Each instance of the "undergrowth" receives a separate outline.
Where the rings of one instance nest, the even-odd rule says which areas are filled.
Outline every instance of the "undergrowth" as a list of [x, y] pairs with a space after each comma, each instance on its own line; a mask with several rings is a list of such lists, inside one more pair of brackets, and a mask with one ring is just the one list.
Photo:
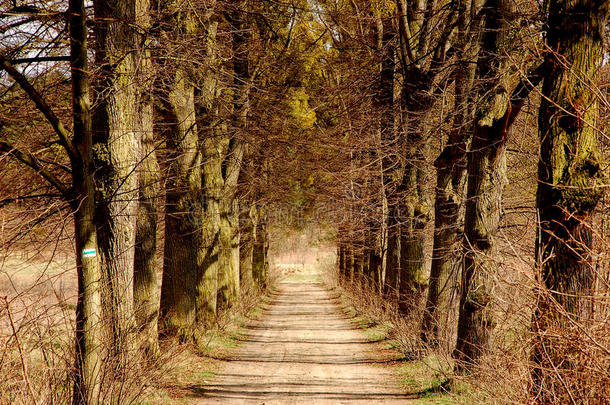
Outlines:
[[160, 378], [150, 385], [137, 404], [144, 405], [155, 405], [186, 404], [196, 394], [203, 391], [204, 387], [215, 377], [221, 366], [221, 360], [242, 344], [245, 337], [244, 330], [249, 323], [258, 321], [262, 316], [264, 310], [270, 303], [275, 290], [276, 280], [273, 278], [268, 281], [269, 287], [265, 290], [254, 289], [247, 291], [243, 291], [238, 304], [219, 313], [214, 325], [200, 331], [197, 343], [170, 348], [170, 352], [159, 364]]
[[399, 317], [397, 307], [372, 288], [358, 283], [338, 283], [332, 271], [327, 271], [323, 281], [347, 318], [356, 326], [362, 329], [368, 341], [382, 343], [386, 349], [397, 351], [398, 361], [394, 371], [406, 392], [418, 396], [414, 403], [427, 404], [472, 404], [485, 402], [485, 397], [464, 382], [455, 380], [452, 374], [453, 364], [448, 354], [431, 350], [422, 346], [419, 336], [419, 317], [415, 314], [410, 317]]

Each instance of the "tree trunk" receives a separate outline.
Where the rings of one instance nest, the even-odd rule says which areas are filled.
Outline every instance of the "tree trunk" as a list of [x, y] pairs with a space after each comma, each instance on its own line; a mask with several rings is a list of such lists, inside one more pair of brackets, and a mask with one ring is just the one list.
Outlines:
[[[471, 370], [474, 365], [487, 350], [490, 331], [495, 327], [490, 307], [492, 282], [497, 264], [495, 256], [495, 237], [500, 216], [500, 208], [499, 203], [505, 180], [504, 134], [493, 125], [485, 126], [477, 125], [468, 159], [468, 183], [465, 222], [464, 256], [458, 326], [458, 340], [454, 355], [457, 361], [456, 368], [459, 372]], [[497, 101], [505, 104], [506, 99]]]
[[400, 268], [400, 255], [401, 251], [400, 246], [400, 228], [396, 216], [396, 208], [389, 212], [387, 232], [386, 264], [384, 286], [384, 293], [389, 300], [396, 302], [398, 301], [398, 287]]
[[419, 307], [419, 303], [426, 287], [424, 252], [424, 242], [423, 227], [426, 224], [421, 224], [421, 227], [417, 227], [415, 232], [409, 232], [409, 236], [402, 236], [406, 233], [401, 231], [400, 254], [399, 293], [399, 311], [403, 314], [408, 314], [415, 310]]
[[466, 167], [466, 150], [472, 124], [471, 119], [472, 91], [476, 70], [476, 61], [480, 39], [477, 21], [467, 17], [468, 11], [464, 4], [459, 12], [458, 59], [460, 60], [455, 72], [455, 87], [454, 118], [448, 142], [435, 162], [437, 177], [435, 191], [433, 252], [425, 310], [422, 322], [421, 335], [423, 342], [435, 346], [439, 343], [440, 333], [447, 333], [448, 319], [455, 306], [453, 302], [458, 285], [458, 272], [455, 268], [458, 248], [457, 244], [461, 231], [460, 207], [462, 202]]
[[[159, 287], [159, 281], [157, 265], [157, 243], [158, 201], [161, 190], [160, 183], [161, 177], [154, 138], [153, 90], [152, 86], [154, 73], [150, 52], [145, 46], [144, 49], [139, 49], [140, 66], [138, 100], [137, 105], [140, 110], [137, 116], [139, 120], [138, 127], [141, 133], [141, 143], [142, 159], [138, 167], [139, 196], [136, 226], [134, 269], [134, 304], [137, 326], [140, 334], [139, 341], [141, 347], [149, 358], [154, 359], [159, 355], [158, 341]], [[142, 7], [142, 15], [136, 15], [136, 24], [143, 29], [150, 28], [149, 3]], [[138, 35], [138, 41], [146, 45], [145, 39]]]
[[218, 308], [230, 307], [238, 301], [240, 292], [239, 287], [239, 237], [237, 205], [238, 201], [236, 197], [230, 199], [224, 198], [221, 204], [219, 243], [220, 252], [219, 257], [218, 290]]
[[570, 347], [567, 335], [575, 322], [585, 329], [593, 317], [592, 297], [596, 283], [591, 254], [593, 235], [590, 223], [592, 214], [603, 194], [603, 184], [607, 184], [597, 139], [600, 126], [597, 82], [605, 55], [604, 40], [610, 5], [608, 1], [565, 1], [549, 0], [546, 5], [548, 12], [547, 44], [550, 51], [546, 55], [545, 75], [539, 115], [539, 131], [541, 147], [538, 175], [537, 205], [540, 229], [536, 245], [537, 264], [541, 280], [548, 290], [540, 294], [532, 328], [538, 335], [534, 349], [533, 392], [540, 404], [557, 397], [568, 397], [567, 391], [571, 391], [577, 402], [586, 401], [598, 393], [590, 392], [577, 375], [577, 366], [573, 363], [578, 357], [578, 347]]
[[363, 269], [364, 253], [362, 248], [361, 243], [357, 242], [354, 247], [354, 261], [353, 276], [351, 281], [359, 284], [362, 282], [363, 274]]
[[72, 188], [68, 187], [50, 171], [43, 167], [31, 153], [24, 152], [5, 142], [0, 142], [0, 149], [20, 162], [33, 169], [63, 196], [73, 213], [75, 232], [75, 241], [78, 294], [75, 317], [75, 346], [74, 369], [71, 375], [73, 384], [72, 401], [74, 405], [97, 404], [101, 399], [105, 338], [103, 330], [102, 271], [97, 240], [94, 173], [92, 149], [91, 88], [89, 79], [87, 14], [84, 2], [80, 0], [69, 0], [67, 14], [69, 31], [72, 98], [72, 134], [67, 130], [53, 110], [24, 74], [14, 67], [10, 61], [0, 57], [0, 68], [8, 73], [36, 105], [39, 111], [43, 114], [58, 136], [57, 143], [62, 146], [70, 161], [72, 178]]
[[431, 88], [427, 73], [415, 68], [405, 70], [405, 82], [402, 92], [402, 117], [403, 125], [401, 137], [405, 148], [403, 159], [404, 172], [398, 190], [397, 222], [399, 229], [400, 246], [399, 265], [399, 311], [405, 316], [417, 307], [427, 285], [425, 270], [424, 241], [424, 229], [429, 219], [430, 213], [430, 203], [428, 193], [425, 187], [428, 181], [426, 173], [428, 171], [426, 159], [429, 147], [429, 139], [424, 126], [428, 114], [435, 101], [422, 89]]
[[266, 251], [267, 247], [267, 238], [266, 221], [264, 208], [257, 204], [255, 206], [255, 218], [253, 236], [253, 264], [252, 262], [253, 279], [258, 286], [263, 289], [267, 287], [266, 259], [267, 253]]
[[379, 110], [379, 127], [381, 146], [381, 176], [382, 196], [384, 207], [384, 212], [382, 220], [382, 239], [385, 239], [385, 249], [382, 265], [383, 270], [380, 279], [379, 290], [388, 296], [397, 291], [398, 273], [398, 230], [394, 215], [396, 207], [395, 189], [392, 178], [397, 171], [398, 162], [396, 147], [397, 142], [394, 121], [394, 81], [395, 59], [395, 46], [392, 42], [396, 33], [393, 24], [393, 19], [387, 16], [383, 18], [377, 18], [376, 24], [377, 28], [377, 45], [380, 63], [379, 67], [380, 71], [377, 96], [375, 102]]
[[[372, 271], [371, 262], [374, 251], [369, 246], [368, 248], [368, 242], [363, 251], [362, 274], [362, 279], [363, 287], [366, 288], [372, 286], [372, 281], [373, 279], [371, 271]], [[371, 241], [366, 241], [369, 242]]]
[[219, 305], [231, 305], [239, 300], [239, 201], [236, 193], [245, 148], [244, 141], [248, 124], [247, 120], [249, 111], [249, 87], [250, 76], [248, 59], [249, 53], [249, 38], [250, 32], [246, 19], [247, 14], [246, 9], [247, 2], [242, 0], [236, 6], [231, 13], [226, 16], [232, 30], [233, 69], [234, 77], [232, 93], [233, 103], [232, 120], [233, 128], [227, 132], [228, 137], [225, 141], [225, 152], [222, 167], [224, 186], [221, 204], [220, 241], [219, 295]]
[[135, 322], [133, 308], [133, 288], [136, 221], [138, 205], [138, 179], [136, 167], [140, 160], [140, 132], [136, 130], [141, 121], [138, 116], [140, 109], [134, 108], [138, 99], [138, 85], [133, 81], [140, 70], [140, 55], [135, 51], [139, 46], [133, 24], [125, 24], [125, 21], [135, 21], [137, 15], [143, 12], [144, 5], [141, 1], [129, 2], [122, 0], [94, 1], [96, 47], [95, 58], [100, 70], [97, 74], [96, 91], [96, 106], [93, 117], [95, 127], [93, 152], [94, 156], [98, 194], [96, 221], [98, 229], [98, 243], [105, 276], [104, 284], [105, 298], [108, 302], [112, 345], [113, 366], [122, 369], [127, 365], [127, 356], [134, 342]]
[[199, 320], [205, 324], [211, 324], [216, 320], [217, 310], [217, 298], [219, 285], [220, 247], [220, 227], [221, 219], [220, 206], [223, 184], [221, 168], [222, 158], [220, 154], [220, 148], [217, 137], [211, 130], [203, 134], [203, 127], [199, 135], [202, 140], [204, 156], [203, 160], [204, 202], [203, 235], [198, 267], [197, 296], [197, 312]]
[[197, 311], [198, 321], [204, 324], [211, 324], [216, 320], [217, 310], [217, 299], [219, 270], [220, 240], [220, 210], [218, 200], [209, 197], [214, 194], [210, 190], [207, 180], [209, 177], [204, 163], [204, 169], [206, 173], [205, 201], [202, 246], [200, 250], [200, 257], [198, 261], [197, 300]]
[[255, 286], [254, 271], [254, 260], [257, 224], [258, 220], [258, 212], [256, 203], [251, 203], [249, 210], [242, 213], [241, 227], [240, 254], [240, 272], [241, 288], [246, 291], [250, 290]]
[[231, 253], [232, 231], [229, 217], [229, 213], [226, 207], [226, 202], [222, 202], [221, 207], [219, 233], [219, 247], [218, 274], [217, 297], [217, 309], [223, 309], [230, 305], [232, 296], [230, 282], [231, 270], [230, 266], [231, 260]]
[[101, 286], [102, 272], [99, 260], [95, 223], [95, 188], [93, 180], [92, 125], [90, 111], [90, 92], [89, 71], [87, 59], [87, 21], [84, 0], [69, 0], [70, 57], [72, 89], [73, 124], [73, 142], [77, 156], [72, 158], [73, 184], [75, 199], [72, 203], [74, 211], [76, 262], [78, 275], [78, 294], [76, 311], [75, 368], [72, 403], [76, 405], [97, 404], [100, 399], [103, 347]]
[[[453, 270], [456, 247], [456, 243], [459, 239], [459, 207], [462, 191], [462, 180], [465, 170], [459, 160], [454, 163], [439, 162], [437, 169], [437, 185], [435, 191], [435, 219], [434, 228], [433, 253], [426, 304], [422, 325], [422, 341], [434, 346], [438, 344], [439, 332], [445, 330], [447, 325], [447, 317], [451, 310], [453, 298], [453, 291], [457, 286], [457, 279]], [[458, 153], [465, 155], [465, 151]], [[465, 142], [462, 147], [466, 147]], [[455, 165], [453, 169], [450, 165]]]
[[477, 64], [480, 93], [483, 98], [476, 113], [474, 133], [467, 164], [468, 182], [467, 190], [463, 249], [464, 253], [459, 310], [457, 345], [454, 352], [456, 372], [471, 372], [488, 348], [490, 332], [495, 325], [490, 308], [492, 297], [491, 291], [494, 274], [497, 266], [495, 238], [500, 217], [500, 199], [506, 180], [506, 165], [504, 150], [509, 128], [510, 101], [508, 93], [509, 83], [506, 71], [508, 61], [504, 51], [508, 45], [509, 31], [509, 19], [514, 17], [513, 6], [510, 0], [488, 0], [483, 11], [486, 15], [485, 28], [482, 38], [481, 54]]
[[157, 337], [158, 333], [159, 295], [159, 279], [157, 271], [157, 220], [158, 202], [160, 191], [160, 171], [156, 156], [156, 148], [153, 135], [153, 107], [150, 93], [143, 95], [139, 104], [141, 110], [141, 134], [143, 158], [138, 168], [139, 182], [139, 201], [136, 228], [136, 238], [134, 272], [134, 304], [137, 323], [140, 335], [140, 344], [147, 356], [154, 359], [159, 354]]
[[[202, 240], [202, 225], [203, 206], [201, 156], [195, 110], [195, 90], [193, 77], [181, 62], [176, 62], [174, 58], [161, 54], [155, 55], [159, 65], [157, 70], [165, 75], [157, 81], [159, 100], [157, 104], [160, 136], [165, 139], [168, 161], [166, 187], [165, 226], [165, 240], [163, 260], [163, 272], [161, 290], [159, 327], [161, 336], [175, 338], [182, 342], [196, 340], [196, 302], [199, 256]], [[171, 1], [159, 3], [160, 11], [164, 18], [160, 23], [159, 43], [196, 40], [194, 17], [190, 8], [181, 9], [181, 5]]]
[[269, 253], [270, 238], [268, 225], [269, 221], [268, 215], [265, 207], [261, 207], [259, 212], [260, 233], [261, 237], [260, 248], [262, 259], [263, 269], [262, 267], [263, 281], [263, 285], [265, 288], [269, 286], [269, 272], [270, 268]]
[[203, 209], [203, 230], [202, 245], [199, 251], [198, 260], [197, 291], [197, 314], [198, 322], [204, 325], [212, 325], [216, 320], [220, 257], [220, 202], [222, 197], [224, 182], [222, 171], [222, 144], [220, 108], [219, 69], [216, 65], [218, 59], [217, 52], [217, 34], [218, 22], [212, 20], [208, 17], [205, 25], [207, 41], [207, 55], [209, 66], [201, 76], [201, 81], [196, 92], [196, 106], [199, 135], [199, 141], [202, 146], [203, 163], [202, 167]]
[[378, 292], [380, 291], [382, 271], [382, 254], [381, 249], [378, 245], [377, 247], [369, 250], [369, 270], [370, 284], [371, 288]]
[[239, 267], [240, 271], [240, 291], [250, 291], [254, 285], [252, 272], [253, 268], [253, 257], [254, 239], [253, 235], [254, 231], [254, 221], [250, 218], [249, 213], [252, 212], [254, 206], [250, 204], [250, 210], [244, 214], [245, 213], [240, 213], [241, 220], [240, 233], [240, 247], [239, 251], [240, 255], [240, 263]]
[[[78, 298], [76, 310], [76, 335], [75, 366], [76, 372], [74, 379], [73, 404], [96, 404], [100, 399], [101, 382], [102, 378], [103, 345], [101, 287], [102, 271], [99, 258], [95, 253], [97, 249], [96, 231], [94, 221], [95, 206], [93, 202], [94, 192], [92, 170], [87, 171], [91, 166], [91, 161], [73, 169], [80, 169], [81, 173], [74, 170], [74, 184], [79, 206], [74, 215], [76, 250], [76, 260], [78, 275]], [[92, 251], [94, 255], [84, 253]]]
[[342, 242], [340, 240], [338, 248], [338, 276], [339, 282], [341, 282], [345, 279], [346, 269], [346, 249]]
[[240, 251], [241, 231], [239, 225], [239, 202], [238, 198], [235, 198], [232, 205], [230, 219], [232, 231], [231, 240], [231, 281], [232, 293], [234, 302], [237, 303], [241, 296], [241, 280], [240, 257]]
[[346, 249], [346, 277], [345, 281], [348, 282], [352, 283], [354, 278], [355, 260], [355, 256], [353, 243], [350, 240], [349, 244]]
[[194, 107], [194, 88], [180, 69], [175, 72], [175, 79], [168, 90], [166, 103], [163, 107], [162, 121], [167, 130], [165, 137], [171, 164], [168, 169], [168, 179], [166, 183], [165, 244], [160, 309], [162, 334], [166, 336], [177, 336], [182, 342], [195, 338], [196, 302], [196, 287], [198, 271], [198, 255], [201, 244], [202, 216], [201, 168], [201, 158], [199, 150]]

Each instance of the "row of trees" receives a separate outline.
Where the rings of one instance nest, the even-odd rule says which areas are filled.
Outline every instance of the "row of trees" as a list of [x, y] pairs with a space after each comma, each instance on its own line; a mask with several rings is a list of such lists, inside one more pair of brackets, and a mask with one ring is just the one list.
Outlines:
[[[503, 190], [511, 173], [506, 170], [506, 146], [523, 105], [530, 100], [541, 100], [538, 115], [539, 148], [538, 181], [535, 206], [538, 229], [529, 249], [534, 256], [536, 299], [530, 327], [535, 333], [531, 354], [532, 398], [544, 404], [570, 397], [577, 402], [601, 396], [586, 380], [592, 376], [582, 371], [573, 346], [568, 348], [566, 331], [590, 327], [603, 317], [593, 297], [607, 288], [603, 281], [607, 266], [596, 267], [595, 254], [600, 250], [597, 208], [607, 182], [598, 142], [605, 135], [599, 105], [605, 99], [598, 85], [605, 55], [604, 45], [609, 3], [605, 1], [577, 2], [548, 0], [542, 5], [501, 0], [436, 2], [411, 2], [400, 0], [370, 7], [356, 2], [334, 9], [336, 27], [348, 53], [367, 51], [372, 85], [362, 88], [371, 95], [370, 108], [375, 117], [365, 122], [375, 129], [371, 148], [352, 149], [350, 157], [369, 169], [347, 174], [343, 181], [360, 190], [348, 196], [345, 209], [353, 215], [338, 232], [338, 270], [343, 281], [375, 288], [396, 304], [402, 315], [420, 319], [421, 343], [435, 348], [441, 339], [458, 338], [453, 353], [456, 373], [467, 374], [477, 371], [482, 357], [489, 352], [490, 336], [497, 324], [494, 287], [503, 269], [498, 249]], [[459, 287], [457, 337], [443, 335], [450, 327], [451, 295]], [[431, 180], [429, 160], [434, 159], [436, 188], [428, 187]], [[432, 241], [427, 242], [427, 229], [433, 229]], [[359, 16], [354, 20], [340, 18], [349, 14]], [[457, 283], [454, 279], [456, 265], [460, 270]], [[429, 278], [425, 272], [431, 256]]]
[[[377, 290], [406, 318], [417, 319], [420, 344], [435, 347], [450, 338], [458, 374], [476, 371], [491, 345], [491, 333], [497, 323], [497, 277], [513, 271], [514, 264], [500, 256], [505, 184], [520, 173], [507, 169], [507, 144], [537, 130], [537, 145], [525, 145], [525, 151], [539, 160], [537, 181], [530, 184], [536, 229], [523, 238], [535, 279], [526, 287], [535, 291], [532, 312], [532, 392], [541, 403], [568, 392], [582, 399], [592, 393], [581, 350], [560, 336], [569, 329], [574, 337], [591, 325], [603, 332], [605, 309], [591, 298], [604, 288], [605, 264], [592, 267], [599, 254], [604, 217], [595, 211], [607, 182], [598, 140], [604, 141], [605, 92], [598, 84], [603, 68], [607, 0], [524, 2], [493, 0], [408, 1], [404, 0], [179, 1], [71, 0], [67, 3], [42, 0], [2, 6], [0, 63], [3, 69], [0, 142], [3, 198], [0, 209], [22, 204], [41, 215], [9, 221], [11, 231], [35, 233], [37, 225], [64, 211], [73, 216], [79, 287], [76, 323], [76, 362], [74, 403], [93, 403], [105, 392], [99, 376], [109, 371], [119, 381], [135, 358], [156, 356], [159, 336], [186, 342], [197, 341], [200, 331], [214, 322], [219, 310], [237, 303], [243, 290], [267, 285], [269, 226], [300, 227], [307, 217], [335, 229], [340, 273], [346, 283]], [[451, 334], [452, 293], [460, 287], [456, 337]], [[532, 128], [528, 106], [540, 102], [537, 128]], [[605, 344], [591, 334], [591, 345], [604, 354]], [[528, 200], [528, 190], [521, 190], [515, 198]], [[24, 165], [39, 174], [32, 182]]]
[[[120, 379], [143, 358], [154, 359], [159, 353], [159, 337], [197, 343], [201, 331], [215, 323], [218, 311], [237, 304], [243, 291], [266, 288], [268, 272], [268, 217], [263, 196], [272, 160], [263, 153], [265, 140], [251, 113], [279, 100], [290, 107], [291, 101], [281, 91], [254, 94], [255, 87], [275, 78], [269, 60], [278, 52], [292, 52], [280, 35], [288, 30], [288, 8], [247, 1], [153, 2], [118, 0], [71, 0], [67, 3], [46, 1], [8, 5], [2, 12], [2, 48], [0, 56], [5, 104], [17, 105], [26, 98], [33, 104], [46, 122], [36, 121], [41, 136], [33, 136], [19, 123], [7, 123], [0, 137], [0, 149], [5, 157], [3, 171], [18, 179], [25, 165], [41, 176], [28, 187], [10, 191], [18, 196], [4, 199], [3, 205], [30, 200], [39, 206], [59, 198], [73, 216], [78, 288], [73, 403], [95, 403], [109, 397], [107, 384]], [[274, 11], [279, 20], [269, 19], [267, 14]]]

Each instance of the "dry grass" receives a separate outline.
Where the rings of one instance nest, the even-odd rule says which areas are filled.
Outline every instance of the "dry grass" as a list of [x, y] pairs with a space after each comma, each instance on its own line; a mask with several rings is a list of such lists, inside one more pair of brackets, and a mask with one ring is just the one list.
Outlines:
[[[532, 396], [532, 349], [539, 336], [531, 330], [532, 314], [536, 304], [536, 292], [532, 269], [518, 261], [504, 261], [494, 277], [494, 298], [492, 310], [496, 323], [491, 336], [491, 348], [470, 375], [454, 375], [451, 351], [455, 344], [455, 317], [449, 317], [449, 331], [442, 331], [445, 338], [436, 347], [426, 347], [421, 341], [419, 332], [422, 313], [422, 302], [415, 303], [409, 317], [399, 317], [397, 306], [387, 300], [377, 291], [359, 282], [339, 282], [336, 269], [332, 266], [326, 269], [324, 282], [340, 299], [346, 313], [353, 318], [354, 322], [364, 328], [372, 341], [386, 340], [388, 346], [401, 352], [403, 359], [398, 371], [406, 389], [412, 392], [424, 392], [433, 396], [424, 398], [429, 403], [500, 404], [528, 404], [537, 403], [601, 405], [607, 403], [610, 393], [610, 327], [607, 296], [592, 297], [597, 304], [597, 318], [586, 322], [573, 319], [570, 327], [545, 332], [553, 338], [554, 360], [546, 364], [544, 394], [538, 397]], [[561, 313], [561, 308], [556, 306], [555, 311]]]
[[[0, 404], [67, 404], [71, 402], [72, 378], [74, 359], [74, 313], [76, 301], [76, 273], [67, 260], [62, 261], [41, 257], [21, 260], [12, 255], [10, 260], [6, 259], [0, 269], [0, 368], [2, 375], [0, 382]], [[127, 353], [129, 368], [118, 373], [105, 366], [101, 377], [104, 388], [102, 404], [174, 404], [185, 400], [195, 385], [204, 383], [214, 372], [217, 362], [214, 358], [219, 357], [239, 343], [240, 329], [246, 323], [260, 315], [266, 292], [254, 288], [249, 291], [244, 290], [239, 304], [220, 313], [215, 325], [200, 333], [198, 345], [177, 345], [172, 342], [162, 342], [161, 356], [153, 361], [147, 360], [137, 348], [137, 342], [133, 343], [133, 353]], [[270, 286], [274, 285], [276, 277], [274, 272], [269, 281]]]
[[[68, 404], [71, 400], [74, 359], [74, 313], [76, 301], [76, 287], [72, 269], [65, 270], [64, 264], [59, 262], [27, 262], [22, 268], [15, 262], [5, 262], [2, 275], [4, 280], [0, 300], [0, 368], [4, 377], [0, 380], [0, 404]], [[149, 382], [156, 377], [156, 365], [144, 362], [135, 342], [133, 351], [126, 354], [129, 367], [118, 372], [104, 366], [99, 377], [104, 388], [101, 401], [106, 404], [128, 404], [135, 403]]]

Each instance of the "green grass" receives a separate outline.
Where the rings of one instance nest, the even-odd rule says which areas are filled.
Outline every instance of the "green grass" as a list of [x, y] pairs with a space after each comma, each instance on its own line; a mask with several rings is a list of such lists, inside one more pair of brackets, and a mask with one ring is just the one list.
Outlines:
[[358, 316], [353, 319], [354, 323], [361, 329], [365, 330], [372, 327], [376, 325], [375, 321], [366, 316]]
[[195, 373], [195, 377], [198, 379], [202, 380], [206, 380], [211, 378], [215, 376], [216, 374], [216, 372], [212, 370], [203, 370], [205, 371], [200, 371]]
[[400, 352], [401, 347], [400, 342], [394, 339], [391, 339], [387, 341], [387, 347], [388, 349], [399, 350]]
[[221, 333], [217, 332], [212, 332], [203, 336], [200, 340], [199, 350], [201, 354], [205, 356], [216, 357], [222, 356], [227, 351], [235, 348], [241, 343], [239, 339], [243, 338], [243, 334], [236, 330], [234, 331], [229, 331]]
[[417, 399], [414, 403], [419, 404], [425, 405], [431, 404], [447, 405], [460, 404], [459, 400], [454, 397], [449, 395], [445, 395], [438, 393], [429, 393]]
[[419, 360], [409, 361], [404, 363], [399, 367], [398, 371], [402, 384], [411, 391], [416, 392], [421, 392], [433, 390], [440, 388], [442, 384], [446, 382], [446, 376], [451, 375], [451, 365], [447, 362], [437, 356], [432, 355]]
[[367, 339], [372, 342], [377, 342], [386, 340], [389, 338], [389, 334], [392, 328], [392, 325], [386, 322], [387, 323], [377, 324], [372, 326], [366, 329], [365, 332]]
[[251, 318], [257, 318], [261, 316], [262, 315], [263, 307], [259, 305], [253, 309], [248, 313], [248, 317]]
[[408, 361], [401, 364], [397, 370], [401, 383], [410, 393], [416, 393], [420, 395], [414, 403], [421, 404], [472, 404], [477, 402], [471, 394], [468, 386], [464, 383], [449, 379], [448, 376], [452, 376], [452, 366], [447, 360], [435, 355], [430, 355], [420, 360]]
[[233, 323], [239, 327], [240, 329], [246, 326], [247, 322], [248, 321], [247, 316], [241, 315], [236, 315], [233, 319]]
[[[153, 399], [145, 398], [141, 399], [136, 402], [137, 405], [157, 405], [176, 404], [177, 402], [172, 398], [170, 396], [166, 391], [157, 391], [156, 394], [157, 398]], [[181, 401], [177, 403], [185, 403]]]

